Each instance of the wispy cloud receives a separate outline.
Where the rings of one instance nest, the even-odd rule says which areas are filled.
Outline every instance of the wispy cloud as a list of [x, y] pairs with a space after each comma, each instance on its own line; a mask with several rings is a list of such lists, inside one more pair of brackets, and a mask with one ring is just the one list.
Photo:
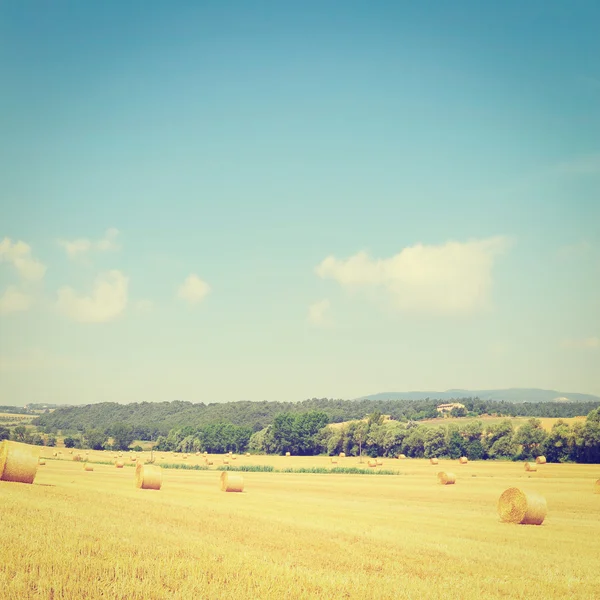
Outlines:
[[14, 285], [9, 285], [0, 298], [0, 314], [4, 314], [27, 311], [33, 305], [33, 297], [29, 294], [22, 292]]
[[43, 278], [47, 268], [39, 261], [33, 258], [31, 247], [23, 241], [12, 242], [11, 238], [5, 237], [0, 243], [0, 262], [7, 262], [13, 265], [23, 279], [30, 281], [37, 281]]
[[77, 259], [86, 255], [91, 251], [95, 250], [100, 252], [115, 251], [120, 248], [118, 241], [119, 231], [115, 228], [110, 228], [106, 230], [104, 237], [99, 240], [93, 241], [87, 238], [80, 238], [73, 240], [58, 239], [58, 243], [65, 251], [70, 259]]
[[563, 348], [576, 349], [595, 349], [600, 348], [600, 338], [595, 336], [594, 337], [567, 339], [562, 341], [561, 345]]
[[208, 294], [212, 290], [208, 283], [199, 278], [196, 274], [190, 274], [179, 288], [177, 294], [178, 298], [187, 302], [190, 304], [196, 304], [202, 301]]
[[497, 257], [507, 251], [512, 241], [503, 235], [487, 239], [458, 242], [452, 241], [437, 246], [419, 244], [405, 248], [390, 258], [371, 259], [364, 251], [345, 259], [338, 259], [330, 255], [316, 267], [316, 272], [321, 278], [334, 280], [344, 287], [359, 289], [381, 289], [390, 294], [397, 309], [408, 312], [420, 312], [440, 314], [453, 314], [469, 312], [483, 308], [488, 304], [492, 285], [492, 267]]
[[329, 313], [331, 305], [329, 299], [324, 299], [314, 303], [309, 306], [307, 321], [314, 325], [322, 326], [331, 324]]
[[119, 316], [125, 310], [128, 300], [128, 279], [121, 271], [113, 270], [97, 276], [92, 292], [88, 295], [80, 295], [70, 287], [65, 286], [58, 291], [57, 307], [66, 316], [76, 321], [84, 323], [99, 323], [111, 321]]

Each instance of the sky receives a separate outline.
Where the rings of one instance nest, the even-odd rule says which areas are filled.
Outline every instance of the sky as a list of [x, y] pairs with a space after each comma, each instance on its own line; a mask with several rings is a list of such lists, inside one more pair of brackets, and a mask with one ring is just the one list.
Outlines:
[[531, 387], [600, 394], [600, 35], [600, 3], [593, 1], [422, 2], [119, 1], [87, 2], [8, 0], [0, 4], [0, 404], [169, 401], [220, 402], [244, 400], [297, 401], [313, 397], [348, 398], [388, 391]]

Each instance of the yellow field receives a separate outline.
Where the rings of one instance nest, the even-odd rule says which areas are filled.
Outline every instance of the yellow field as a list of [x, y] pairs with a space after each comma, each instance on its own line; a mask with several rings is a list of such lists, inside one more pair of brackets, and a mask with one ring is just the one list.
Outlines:
[[[499, 423], [507, 419], [513, 423], [515, 429], [517, 429], [526, 423], [532, 417], [495, 417], [484, 415], [476, 417], [450, 418], [442, 419], [431, 419], [418, 421], [418, 424], [433, 426], [455, 424], [459, 425], [473, 421], [481, 421], [485, 427]], [[546, 431], [550, 431], [555, 423], [560, 420], [564, 421], [571, 426], [578, 422], [585, 422], [586, 416], [577, 416], [579, 417], [557, 418], [538, 418], [541, 422], [542, 426]]]
[[[269, 473], [243, 473], [246, 489], [240, 494], [219, 491], [219, 465], [224, 457], [213, 457], [214, 471], [164, 470], [161, 491], [141, 490], [134, 486], [134, 468], [95, 464], [95, 471], [87, 472], [63, 449], [62, 460], [51, 459], [39, 468], [34, 485], [0, 482], [1, 515], [0, 544], [2, 600], [119, 598], [123, 600], [257, 598], [463, 599], [512, 598], [597, 598], [600, 587], [600, 495], [592, 493], [593, 482], [600, 477], [599, 465], [539, 465], [537, 473], [525, 473], [522, 464], [506, 462], [472, 462], [467, 465], [441, 460], [436, 467], [421, 459], [384, 460], [383, 467], [401, 471], [401, 475], [338, 475]], [[495, 507], [500, 494], [511, 485], [540, 492], [548, 501], [548, 516], [541, 527], [500, 523]], [[270, 464], [277, 467], [333, 466], [327, 457], [252, 457], [239, 457], [234, 464]], [[439, 470], [451, 470], [457, 474], [457, 485], [440, 487], [435, 476]], [[170, 453], [154, 453], [160, 462], [203, 462], [202, 457], [173, 458]], [[90, 460], [111, 460], [114, 453], [90, 452]], [[340, 459], [337, 466], [360, 466], [357, 458]], [[41, 448], [43, 455], [52, 457], [52, 448]]]

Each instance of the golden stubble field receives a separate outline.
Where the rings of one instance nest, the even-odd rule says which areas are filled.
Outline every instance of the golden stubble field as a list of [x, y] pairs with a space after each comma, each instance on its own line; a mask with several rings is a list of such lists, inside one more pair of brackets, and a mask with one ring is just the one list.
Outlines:
[[[223, 457], [213, 457], [213, 471], [164, 470], [161, 491], [136, 489], [133, 468], [98, 464], [89, 473], [62, 448], [61, 461], [52, 457], [52, 449], [42, 448], [47, 464], [39, 467], [33, 486], [0, 481], [0, 515], [1, 599], [14, 600], [34, 598], [70, 599], [141, 599], [360, 598], [463, 599], [478, 598], [599, 598], [600, 585], [600, 495], [592, 492], [594, 481], [600, 477], [599, 465], [539, 465], [537, 473], [525, 473], [521, 463], [481, 461], [464, 465], [442, 459], [436, 467], [424, 459], [384, 460], [383, 467], [401, 471], [400, 475], [343, 475], [279, 473], [244, 473], [244, 493], [223, 493], [219, 486], [219, 467]], [[548, 514], [542, 526], [525, 526], [500, 523], [496, 509], [499, 494], [512, 485], [539, 492], [548, 500]], [[235, 464], [270, 464], [278, 468], [332, 466], [329, 457], [238, 457]], [[155, 453], [159, 462], [205, 462], [202, 457]], [[453, 471], [458, 479], [454, 486], [439, 486], [436, 475], [439, 470]], [[113, 453], [90, 452], [89, 460], [112, 460]], [[337, 466], [360, 466], [357, 458], [344, 458]]]

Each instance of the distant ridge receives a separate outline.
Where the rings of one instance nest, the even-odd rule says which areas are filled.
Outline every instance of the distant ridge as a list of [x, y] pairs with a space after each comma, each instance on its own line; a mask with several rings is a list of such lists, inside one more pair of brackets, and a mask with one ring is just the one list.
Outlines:
[[468, 397], [478, 397], [482, 400], [504, 401], [514, 403], [530, 402], [534, 403], [547, 402], [600, 402], [600, 396], [589, 394], [575, 393], [552, 390], [546, 390], [535, 388], [510, 388], [508, 389], [482, 390], [451, 389], [443, 392], [433, 391], [389, 392], [378, 393], [360, 397], [356, 400], [423, 400], [427, 398], [445, 400]]

